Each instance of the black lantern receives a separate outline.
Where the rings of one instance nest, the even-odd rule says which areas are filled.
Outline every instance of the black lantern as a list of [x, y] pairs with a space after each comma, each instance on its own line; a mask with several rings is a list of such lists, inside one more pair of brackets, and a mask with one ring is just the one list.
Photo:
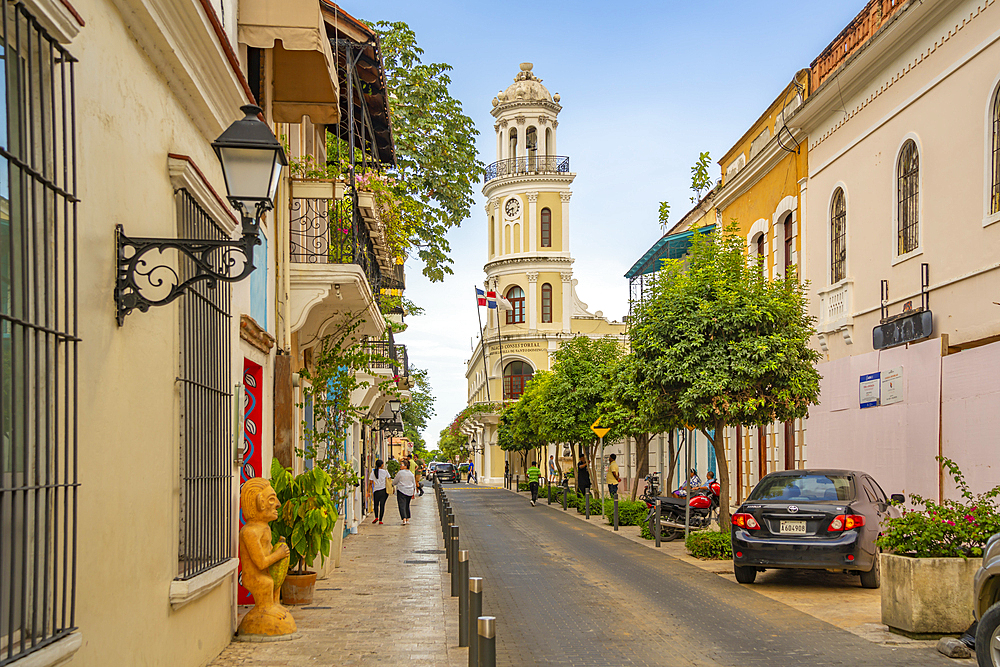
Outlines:
[[[169, 304], [183, 294], [192, 283], [205, 280], [211, 288], [218, 281], [234, 283], [244, 280], [254, 269], [254, 247], [259, 244], [259, 221], [264, 212], [274, 209], [274, 199], [282, 167], [288, 164], [283, 148], [267, 125], [258, 119], [261, 109], [253, 104], [240, 107], [246, 117], [232, 123], [212, 145], [221, 163], [230, 204], [241, 214], [243, 236], [238, 240], [224, 239], [172, 239], [127, 237], [121, 224], [116, 226], [116, 238], [118, 271], [115, 290], [118, 325], [134, 308], [146, 313], [150, 307]], [[164, 258], [164, 252], [174, 250], [191, 262], [193, 270], [183, 277]]]
[[283, 148], [267, 125], [259, 120], [258, 115], [263, 111], [255, 105], [246, 105], [240, 108], [246, 114], [243, 119], [235, 122], [212, 144], [222, 166], [229, 200], [232, 206], [240, 212], [246, 225], [248, 218], [256, 223], [264, 212], [273, 209], [273, 203], [282, 167], [288, 164]]
[[397, 398], [392, 398], [387, 404], [381, 415], [377, 420], [380, 430], [392, 433], [403, 433], [403, 425], [399, 413], [403, 403]]

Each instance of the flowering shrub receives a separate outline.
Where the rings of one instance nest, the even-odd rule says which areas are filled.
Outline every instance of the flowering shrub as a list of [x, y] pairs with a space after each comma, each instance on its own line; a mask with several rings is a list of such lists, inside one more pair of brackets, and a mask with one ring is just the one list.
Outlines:
[[961, 493], [961, 500], [949, 500], [939, 503], [916, 494], [910, 494], [911, 503], [924, 509], [904, 510], [901, 517], [886, 519], [882, 535], [878, 539], [878, 545], [888, 552], [921, 558], [944, 557], [981, 557], [984, 544], [994, 534], [1000, 532], [1000, 508], [997, 501], [1000, 496], [1000, 485], [984, 493], [972, 494], [957, 464], [947, 458], [937, 457], [950, 474]]

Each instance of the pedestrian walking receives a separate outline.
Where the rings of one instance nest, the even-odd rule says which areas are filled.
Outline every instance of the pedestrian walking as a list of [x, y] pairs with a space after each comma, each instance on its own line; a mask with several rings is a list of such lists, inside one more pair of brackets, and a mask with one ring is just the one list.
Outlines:
[[509, 481], [510, 479], [509, 465], [509, 461], [505, 461], [504, 475], [505, 483]]
[[526, 472], [529, 480], [529, 487], [531, 494], [531, 505], [535, 506], [537, 501], [539, 485], [539, 479], [541, 472], [537, 466], [537, 462], [532, 461], [531, 465]]
[[423, 476], [423, 462], [419, 459], [413, 459], [412, 470], [414, 474], [417, 494], [421, 498], [424, 494], [422, 484], [421, 484]]
[[409, 470], [410, 462], [404, 460], [393, 481], [396, 488], [396, 492], [399, 511], [402, 521], [402, 525], [408, 525], [410, 517], [410, 502], [413, 496], [416, 492], [416, 482], [413, 473]]
[[606, 480], [607, 485], [608, 483], [609, 495], [613, 498], [617, 498], [619, 485], [621, 479], [619, 473], [619, 467], [616, 460], [617, 456], [614, 453], [609, 456], [609, 465]]
[[550, 455], [548, 463], [548, 471], [549, 479], [558, 481], [558, 470], [554, 460], [554, 455]]
[[581, 495], [588, 495], [591, 485], [591, 480], [589, 468], [587, 466], [587, 461], [585, 457], [581, 456], [578, 463], [577, 477], [578, 483], [578, 489]]
[[378, 459], [375, 463], [375, 467], [371, 472], [369, 477], [370, 487], [374, 502], [374, 509], [375, 517], [371, 523], [382, 524], [386, 501], [388, 496], [386, 488], [386, 484], [389, 478], [388, 472], [384, 469], [382, 460]]

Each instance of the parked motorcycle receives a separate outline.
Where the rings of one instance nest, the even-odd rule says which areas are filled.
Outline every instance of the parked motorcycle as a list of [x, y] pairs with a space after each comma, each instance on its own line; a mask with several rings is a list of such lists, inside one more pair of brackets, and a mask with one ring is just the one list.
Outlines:
[[646, 519], [651, 534], [655, 535], [655, 513], [657, 500], [663, 501], [660, 520], [661, 541], [671, 541], [684, 535], [685, 526], [686, 506], [690, 506], [689, 528], [694, 529], [701, 529], [709, 527], [720, 505], [721, 486], [715, 480], [709, 484], [709, 490], [694, 491], [690, 498], [678, 498], [671, 496], [655, 496], [656, 485], [647, 476], [647, 490], [653, 488], [654, 494], [645, 493], [641, 498], [649, 509]]

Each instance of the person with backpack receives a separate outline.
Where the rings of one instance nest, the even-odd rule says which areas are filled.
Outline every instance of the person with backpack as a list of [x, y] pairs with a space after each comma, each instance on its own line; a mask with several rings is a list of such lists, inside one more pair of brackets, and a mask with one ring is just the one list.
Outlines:
[[539, 480], [541, 472], [537, 466], [537, 462], [532, 461], [531, 465], [526, 472], [529, 480], [529, 488], [531, 492], [531, 505], [535, 506], [537, 501], [539, 486]]

